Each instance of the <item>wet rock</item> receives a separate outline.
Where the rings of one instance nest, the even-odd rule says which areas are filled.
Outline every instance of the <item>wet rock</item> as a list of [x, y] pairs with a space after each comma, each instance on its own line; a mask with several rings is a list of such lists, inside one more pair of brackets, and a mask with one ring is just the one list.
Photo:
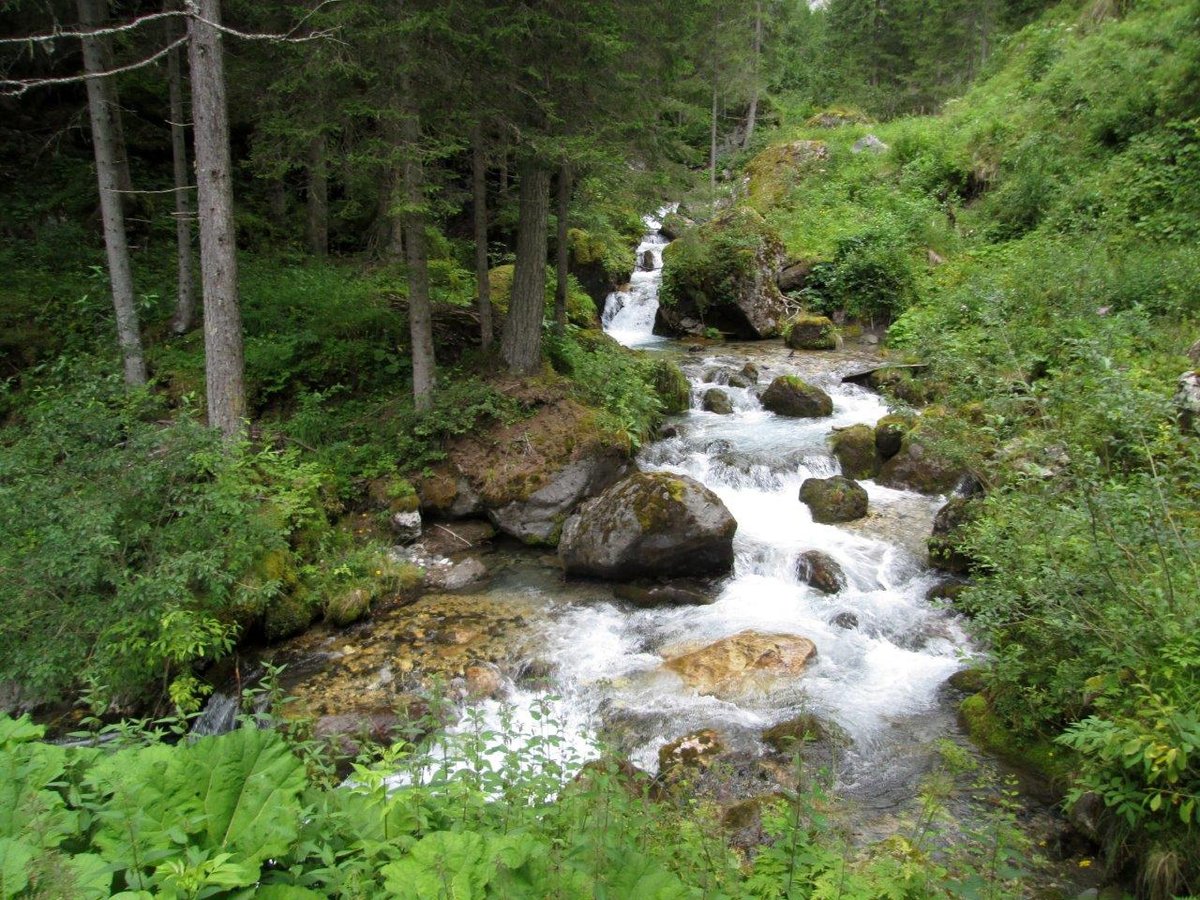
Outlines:
[[848, 611], [844, 611], [839, 613], [830, 620], [830, 623], [835, 626], [847, 630], [853, 630], [859, 628], [859, 621], [858, 617], [855, 613]]
[[666, 440], [679, 437], [680, 431], [677, 425], [671, 424], [662, 427], [659, 431], [658, 434], [659, 439]]
[[799, 499], [809, 507], [814, 521], [824, 524], [852, 521], [866, 516], [868, 506], [868, 497], [866, 491], [856, 482], [843, 476], [834, 476], [826, 479], [809, 478], [803, 482], [800, 490]]
[[669, 777], [678, 773], [679, 769], [707, 769], [725, 748], [717, 732], [710, 729], [704, 729], [678, 738], [661, 747], [658, 754], [660, 776]]
[[767, 389], [760, 397], [760, 401], [765, 409], [778, 415], [793, 417], [822, 417], [831, 415], [833, 411], [832, 399], [825, 391], [794, 376], [786, 375], [775, 378]]
[[847, 579], [841, 566], [828, 554], [818, 550], [810, 550], [801, 554], [796, 565], [797, 577], [803, 582], [826, 594], [836, 594], [846, 587]]
[[655, 261], [653, 251], [648, 249], [641, 256], [639, 266], [642, 271], [653, 271], [655, 268]]
[[873, 134], [868, 134], [856, 141], [851, 147], [851, 152], [856, 154], [867, 152], [874, 154], [881, 154], [885, 153], [890, 149], [888, 144], [887, 144]]
[[911, 433], [904, 437], [900, 450], [890, 459], [884, 463], [876, 480], [879, 484], [893, 488], [913, 490], [924, 494], [942, 494], [951, 490], [963, 474], [961, 468], [929, 448], [918, 438]]
[[817, 315], [802, 315], [795, 319], [788, 330], [785, 343], [789, 348], [804, 350], [837, 350], [839, 340], [837, 331], [832, 321], [828, 317]]
[[843, 476], [854, 479], [873, 479], [879, 472], [881, 461], [877, 448], [875, 430], [869, 425], [861, 424], [834, 430], [831, 440], [833, 453], [840, 465]]
[[1179, 377], [1174, 398], [1174, 403], [1178, 412], [1178, 420], [1181, 431], [1185, 434], [1191, 435], [1195, 433], [1197, 424], [1200, 420], [1200, 371], [1192, 371], [1185, 373]]
[[805, 713], [766, 729], [761, 736], [764, 743], [779, 753], [790, 754], [807, 743], [829, 743], [843, 747], [851, 742], [847, 734], [838, 726], [810, 713]]
[[405, 511], [397, 511], [390, 516], [390, 525], [396, 541], [401, 544], [411, 543], [419, 539], [422, 533], [422, 522], [420, 510], [414, 509]]
[[719, 439], [707, 443], [704, 448], [704, 452], [711, 456], [719, 456], [725, 454], [732, 453], [735, 448], [731, 441], [723, 439]]
[[948, 580], [940, 583], [929, 590], [926, 595], [926, 600], [932, 603], [944, 602], [953, 604], [971, 584], [967, 581], [959, 580]]
[[488, 517], [499, 530], [528, 543], [554, 543], [567, 516], [584, 499], [594, 496], [618, 480], [628, 468], [627, 462], [619, 457], [605, 453], [585, 456], [570, 463], [550, 478], [549, 482], [534, 492], [526, 499], [512, 502], [498, 508], [488, 510]]
[[711, 388], [704, 393], [703, 400], [703, 409], [707, 411], [722, 415], [728, 415], [733, 413], [733, 408], [729, 398], [726, 392], [718, 388]]
[[874, 432], [875, 438], [875, 444], [882, 461], [889, 460], [900, 451], [904, 437], [913, 426], [913, 417], [899, 414], [890, 414], [880, 419], [876, 424]]
[[740, 371], [739, 374], [752, 383], [757, 383], [760, 376], [760, 370], [753, 362], [747, 362]]
[[335, 744], [342, 753], [350, 756], [357, 755], [363, 743], [386, 745], [391, 743], [400, 723], [398, 716], [390, 709], [378, 709], [320, 716], [313, 726], [313, 737]]
[[489, 573], [486, 565], [478, 558], [472, 557], [453, 564], [440, 578], [440, 588], [449, 591], [457, 591], [487, 579]]
[[671, 334], [697, 333], [688, 321], [743, 339], [769, 338], [778, 334], [784, 312], [784, 301], [776, 283], [784, 258], [784, 246], [777, 233], [752, 209], [739, 205], [699, 228], [689, 231], [664, 250], [663, 280], [655, 328], [656, 333]]
[[976, 694], [984, 689], [983, 671], [977, 668], [967, 668], [954, 673], [947, 680], [947, 684], [954, 689], [966, 694]]
[[723, 697], [735, 696], [751, 690], [767, 689], [780, 678], [799, 676], [816, 655], [816, 648], [811, 640], [797, 635], [763, 633], [746, 630], [691, 652], [668, 658], [664, 666], [679, 675], [685, 683], [699, 693]]
[[450, 523], [433, 523], [426, 528], [417, 549], [428, 555], [437, 556], [447, 556], [477, 551], [488, 546], [497, 533], [496, 529], [490, 522], [483, 520], [464, 520]]
[[308, 629], [317, 616], [318, 609], [306, 596], [288, 593], [274, 599], [267, 608], [264, 617], [264, 631], [268, 641], [275, 641], [294, 636]]
[[978, 517], [979, 501], [955, 495], [935, 515], [931, 537], [928, 542], [929, 560], [931, 565], [941, 570], [960, 575], [968, 574], [975, 567], [975, 561], [965, 549], [965, 529]]
[[506, 695], [507, 691], [504, 677], [496, 665], [484, 662], [467, 666], [464, 672], [465, 686], [468, 698], [473, 700], [488, 699], [501, 699]]
[[781, 271], [777, 282], [780, 290], [786, 293], [803, 289], [816, 262], [815, 260], [804, 259], [788, 263]]
[[342, 592], [334, 596], [327, 601], [325, 611], [325, 620], [336, 627], [344, 627], [366, 616], [370, 609], [372, 594], [369, 589], [359, 586]]
[[648, 799], [657, 802], [665, 799], [667, 795], [660, 784], [647, 773], [633, 765], [629, 760], [622, 757], [607, 757], [592, 760], [584, 764], [571, 783], [571, 788], [588, 791], [594, 794], [601, 785], [614, 783], [622, 788], [629, 797], [636, 800]]
[[614, 589], [614, 597], [639, 607], [648, 608], [667, 606], [709, 605], [715, 602], [715, 597], [711, 593], [684, 586], [670, 585], [645, 586], [630, 584], [621, 584]]
[[738, 525], [720, 498], [693, 478], [664, 473], [639, 473], [623, 480], [586, 505], [565, 523], [558, 552], [568, 574], [620, 580], [661, 576], [723, 574], [731, 569], [733, 562], [733, 537]]
[[736, 373], [729, 376], [727, 384], [731, 387], [743, 389], [747, 389], [751, 387], [752, 383], [750, 380], [741, 374]]

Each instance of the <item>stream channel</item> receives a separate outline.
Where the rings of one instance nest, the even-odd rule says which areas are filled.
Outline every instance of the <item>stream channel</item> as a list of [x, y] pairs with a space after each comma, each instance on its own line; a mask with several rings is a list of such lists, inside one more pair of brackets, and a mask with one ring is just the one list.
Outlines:
[[[676, 358], [692, 385], [692, 409], [669, 422], [675, 435], [644, 447], [636, 458], [639, 469], [687, 474], [717, 493], [737, 520], [734, 572], [709, 584], [709, 605], [641, 608], [615, 598], [612, 584], [564, 579], [555, 556], [501, 542], [481, 555], [490, 577], [478, 588], [428, 594], [411, 605], [383, 610], [348, 630], [317, 629], [282, 647], [274, 661], [287, 663], [284, 686], [299, 699], [297, 708], [318, 719], [392, 709], [423, 675], [440, 671], [467, 699], [469, 727], [506, 728], [509, 751], [553, 723], [563, 743], [555, 750], [569, 771], [597, 755], [602, 741], [625, 752], [636, 766], [654, 773], [663, 744], [701, 729], [713, 729], [760, 794], [774, 789], [763, 730], [807, 712], [838, 725], [851, 740], [827, 760], [833, 789], [850, 810], [846, 827], [856, 841], [870, 842], [905, 830], [919, 813], [921, 782], [938, 767], [946, 740], [979, 762], [955, 718], [960, 695], [946, 685], [947, 678], [966, 666], [971, 646], [957, 616], [925, 599], [940, 577], [926, 565], [925, 545], [940, 499], [865, 482], [870, 513], [858, 521], [837, 525], [816, 524], [797, 494], [804, 479], [840, 473], [827, 442], [835, 427], [874, 423], [889, 411], [881, 396], [841, 380], [843, 375], [880, 364], [877, 350], [864, 343], [829, 352], [791, 352], [779, 342], [707, 343], [701, 347], [652, 335], [665, 239], [649, 216], [629, 289], [609, 296], [604, 315], [604, 329], [623, 344]], [[818, 652], [802, 676], [720, 697], [697, 693], [663, 665], [665, 658], [746, 630], [808, 637]], [[781, 374], [795, 374], [827, 390], [834, 402], [833, 416], [816, 419], [784, 418], [763, 410], [756, 394]], [[842, 565], [848, 584], [831, 597], [805, 584], [797, 575], [797, 557], [809, 549], [823, 551]], [[483, 663], [500, 678], [498, 699], [470, 699], [460, 676], [466, 667]], [[1047, 805], [1027, 796], [1019, 817], [1039, 837], [1061, 829]], [[964, 785], [946, 801], [951, 817], [967, 828], [981, 806], [978, 790]], [[712, 386], [727, 391], [734, 412], [723, 416], [701, 410], [701, 397]], [[746, 388], [738, 376], [750, 362], [758, 378]], [[776, 754], [775, 772], [788, 766]], [[726, 797], [736, 801], [744, 783]]]

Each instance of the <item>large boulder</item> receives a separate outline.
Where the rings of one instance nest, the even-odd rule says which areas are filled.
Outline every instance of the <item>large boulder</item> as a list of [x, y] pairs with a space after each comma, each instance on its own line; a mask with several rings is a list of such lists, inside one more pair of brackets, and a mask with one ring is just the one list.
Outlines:
[[875, 445], [882, 462], [891, 459], [900, 451], [904, 437], [913, 426], [914, 420], [912, 416], [901, 414], [890, 414], [877, 421], [874, 431]]
[[825, 594], [837, 594], [847, 586], [847, 578], [841, 566], [829, 554], [816, 550], [803, 552], [798, 559], [796, 569], [798, 579]]
[[817, 140], [800, 140], [768, 147], [758, 154], [745, 166], [749, 182], [747, 188], [748, 200], [758, 209], [764, 211], [771, 208], [791, 190], [805, 176], [820, 173], [829, 157], [826, 142]]
[[881, 464], [880, 456], [877, 449], [875, 429], [868, 425], [861, 424], [835, 430], [831, 439], [833, 453], [841, 467], [842, 474], [849, 478], [858, 479], [872, 479], [878, 474]]
[[893, 488], [911, 490], [928, 494], [942, 494], [951, 491], [963, 473], [962, 469], [928, 446], [915, 433], [909, 433], [903, 438], [900, 450], [882, 466], [876, 481], [882, 485]]
[[841, 475], [823, 479], [813, 478], [806, 479], [802, 484], [798, 498], [808, 506], [815, 522], [827, 524], [851, 521], [864, 517], [868, 508], [868, 497], [866, 491], [856, 482]]
[[809, 259], [800, 259], [787, 264], [781, 271], [777, 283], [781, 292], [786, 293], [803, 289], [807, 283], [816, 261]]
[[734, 412], [729, 396], [725, 391], [718, 388], [710, 388], [704, 393], [702, 406], [705, 411], [711, 412], [722, 415], [728, 415]]
[[761, 405], [769, 411], [781, 416], [817, 418], [831, 415], [833, 411], [832, 398], [822, 389], [810, 384], [795, 376], [785, 375], [775, 378], [760, 398]]
[[547, 483], [525, 498], [488, 510], [488, 517], [499, 530], [530, 544], [549, 544], [558, 535], [566, 517], [584, 499], [595, 495], [622, 476], [628, 468], [626, 460], [610, 454], [587, 455], [570, 463], [549, 478]]
[[792, 349], [809, 350], [836, 350], [840, 339], [833, 322], [829, 318], [819, 315], [801, 315], [792, 321], [786, 337], [786, 345]]
[[788, 634], [770, 634], [746, 630], [693, 651], [668, 658], [664, 667], [680, 676], [685, 683], [699, 693], [722, 697], [736, 696], [754, 690], [767, 690], [781, 678], [799, 676], [816, 655], [816, 648], [812, 641], [801, 636]]
[[778, 335], [784, 314], [784, 301], [776, 282], [785, 259], [784, 246], [777, 233], [755, 211], [738, 206], [699, 228], [688, 231], [665, 249], [662, 287], [655, 332], [670, 335], [701, 334], [709, 327], [742, 339], [761, 339]]
[[558, 553], [568, 574], [622, 580], [644, 577], [723, 574], [731, 569], [734, 557], [732, 544], [737, 523], [717, 495], [692, 478], [665, 473], [638, 473], [618, 483], [587, 504], [565, 523]]

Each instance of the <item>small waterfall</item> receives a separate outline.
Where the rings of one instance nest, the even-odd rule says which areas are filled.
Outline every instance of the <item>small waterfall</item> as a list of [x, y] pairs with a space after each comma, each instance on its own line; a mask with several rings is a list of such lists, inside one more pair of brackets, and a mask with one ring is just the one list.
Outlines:
[[235, 728], [240, 705], [238, 696], [215, 691], [209, 699], [200, 715], [194, 722], [191, 729], [191, 734], [196, 737], [225, 734]]
[[611, 293], [606, 299], [602, 319], [603, 329], [625, 346], [642, 346], [663, 341], [652, 333], [658, 308], [658, 297], [662, 279], [663, 251], [669, 241], [660, 231], [663, 217], [677, 209], [676, 204], [662, 207], [656, 214], [642, 217], [648, 229], [636, 251], [637, 267], [631, 275], [628, 290]]

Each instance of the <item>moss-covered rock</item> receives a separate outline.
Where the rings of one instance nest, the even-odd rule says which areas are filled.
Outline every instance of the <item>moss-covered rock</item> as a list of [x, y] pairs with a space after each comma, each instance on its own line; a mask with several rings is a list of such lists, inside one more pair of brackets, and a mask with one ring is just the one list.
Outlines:
[[738, 525], [721, 500], [710, 490], [691, 478], [664, 473], [638, 473], [614, 485], [567, 520], [558, 551], [567, 573], [622, 581], [642, 577], [724, 574], [733, 564], [733, 537]]
[[709, 329], [746, 339], [768, 338], [779, 334], [783, 316], [783, 298], [776, 283], [784, 260], [784, 247], [777, 233], [753, 210], [737, 206], [702, 227], [688, 231], [665, 249], [663, 276], [656, 330], [661, 333], [702, 335]]
[[760, 398], [761, 405], [769, 411], [781, 416], [814, 418], [832, 415], [833, 409], [832, 399], [825, 391], [793, 375], [785, 375], [775, 378]]
[[793, 349], [808, 350], [836, 350], [840, 341], [837, 330], [832, 321], [825, 316], [805, 314], [793, 319], [787, 331], [786, 342], [787, 346]]
[[317, 617], [317, 606], [313, 603], [307, 591], [300, 589], [284, 593], [274, 599], [266, 608], [263, 623], [264, 633], [268, 641], [277, 641], [299, 634], [307, 629]]
[[928, 494], [940, 494], [949, 492], [964, 473], [962, 468], [929, 446], [916, 430], [903, 437], [900, 450], [882, 466], [877, 480], [879, 484], [894, 488], [912, 490]]
[[1070, 752], [1048, 741], [1035, 738], [1024, 738], [1008, 727], [992, 707], [986, 694], [981, 692], [965, 698], [959, 706], [960, 717], [971, 739], [983, 749], [999, 757], [1016, 768], [1049, 781], [1061, 780], [1066, 776], [1070, 765]]
[[[568, 322], [583, 328], [599, 326], [599, 316], [595, 301], [582, 288], [576, 280], [572, 279], [568, 289], [567, 306]], [[514, 269], [512, 263], [493, 268], [489, 272], [489, 288], [493, 306], [500, 315], [506, 315], [511, 294]], [[545, 313], [547, 318], [553, 318], [555, 302], [555, 295], [556, 274], [548, 266], [545, 290]]]
[[689, 229], [695, 227], [695, 222], [678, 212], [672, 212], [663, 218], [660, 228], [660, 233], [670, 240], [674, 241], [683, 235]]
[[952, 497], [937, 513], [934, 520], [932, 534], [928, 542], [930, 564], [947, 572], [962, 575], [968, 574], [974, 567], [975, 561], [965, 550], [965, 530], [977, 517], [980, 509], [978, 500], [961, 497]]
[[729, 397], [727, 393], [719, 388], [711, 388], [704, 392], [702, 406], [705, 411], [711, 412], [722, 415], [728, 415], [733, 413], [733, 408]]
[[812, 140], [800, 140], [769, 147], [758, 154], [747, 164], [746, 169], [749, 179], [748, 191], [750, 203], [760, 211], [765, 212], [788, 192], [800, 179], [820, 170], [829, 157], [828, 149], [824, 141]]
[[839, 475], [824, 479], [812, 478], [806, 479], [802, 484], [798, 498], [808, 506], [815, 522], [827, 524], [851, 521], [864, 517], [868, 508], [868, 497], [865, 489], [851, 479]]
[[839, 746], [848, 746], [851, 742], [849, 736], [837, 725], [810, 713], [804, 713], [766, 729], [761, 736], [764, 743], [779, 753], [791, 754], [808, 742], [819, 743], [829, 743]]
[[936, 394], [934, 386], [923, 378], [924, 369], [912, 366], [884, 366], [873, 371], [868, 378], [869, 386], [887, 396], [913, 406], [921, 406], [929, 402]]
[[872, 479], [878, 474], [881, 464], [880, 454], [877, 449], [875, 431], [870, 425], [861, 424], [835, 430], [831, 438], [832, 450], [841, 467], [842, 474], [851, 479]]
[[900, 451], [904, 437], [913, 426], [915, 419], [912, 415], [894, 413], [883, 417], [875, 425], [875, 444], [882, 462], [890, 459]]
[[668, 359], [659, 359], [654, 363], [653, 376], [654, 388], [663, 405], [663, 412], [669, 415], [684, 413], [690, 408], [691, 398], [690, 385], [686, 376], [678, 365]]
[[853, 124], [871, 124], [873, 120], [858, 108], [843, 106], [833, 106], [820, 111], [808, 118], [805, 123], [808, 127], [821, 128], [835, 128]]
[[369, 586], [360, 585], [343, 590], [332, 596], [326, 601], [325, 610], [325, 620], [336, 627], [343, 627], [353, 623], [365, 617], [370, 609], [372, 597], [372, 590]]

